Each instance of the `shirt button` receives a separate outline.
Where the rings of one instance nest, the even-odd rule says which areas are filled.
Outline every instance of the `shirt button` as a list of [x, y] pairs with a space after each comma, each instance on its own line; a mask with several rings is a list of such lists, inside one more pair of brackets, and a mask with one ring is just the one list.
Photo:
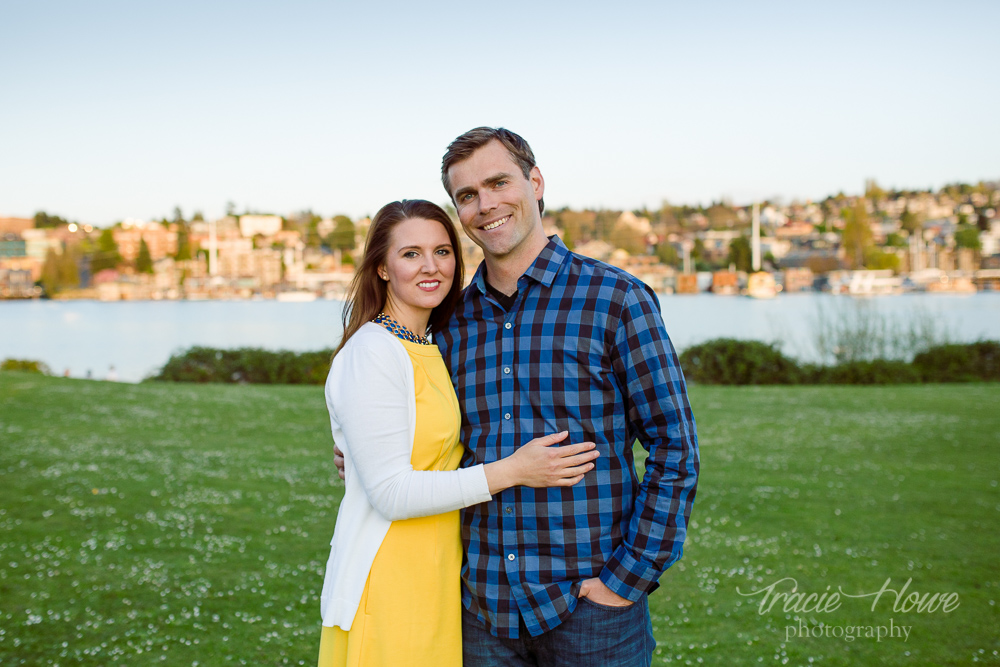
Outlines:
[[513, 554], [509, 554], [508, 557], [507, 557], [509, 561], [514, 561], [515, 559], [515, 555]]
[[512, 324], [508, 322], [509, 323], [505, 323], [504, 327], [508, 330], [511, 329], [512, 325]]
[[506, 514], [511, 514], [512, 512], [512, 508], [508, 506], [504, 510]]
[[510, 372], [511, 372], [509, 367], [505, 367], [502, 371], [506, 374], [510, 374]]
[[507, 420], [509, 420], [511, 417], [510, 413], [505, 413], [504, 418]]

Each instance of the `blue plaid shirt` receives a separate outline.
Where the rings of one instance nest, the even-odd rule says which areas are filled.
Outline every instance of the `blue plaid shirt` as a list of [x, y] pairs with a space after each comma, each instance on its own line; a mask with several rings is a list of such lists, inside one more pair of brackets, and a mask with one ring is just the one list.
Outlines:
[[[518, 637], [520, 619], [533, 637], [557, 626], [575, 610], [581, 580], [598, 576], [614, 593], [634, 601], [656, 588], [659, 575], [681, 557], [699, 469], [695, 424], [677, 355], [665, 331], [657, 299], [649, 288], [626, 272], [571, 252], [554, 236], [518, 282], [518, 296], [508, 313], [488, 294], [482, 264], [446, 328], [435, 337], [451, 375], [462, 408], [463, 466], [500, 460], [535, 437], [568, 430], [567, 444], [593, 440], [601, 453], [594, 468], [575, 487], [538, 489], [516, 486], [462, 512], [462, 533], [468, 556], [463, 566], [463, 603], [496, 637]], [[632, 444], [637, 438], [649, 454], [641, 484], [635, 473]]]

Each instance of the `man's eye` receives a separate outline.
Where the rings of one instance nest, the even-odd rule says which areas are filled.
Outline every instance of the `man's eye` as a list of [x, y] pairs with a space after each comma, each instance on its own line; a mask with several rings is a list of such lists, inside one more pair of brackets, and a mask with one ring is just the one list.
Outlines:
[[466, 194], [465, 194], [460, 197], [460, 201], [465, 202], [470, 200], [473, 196], [472, 194], [468, 193]]

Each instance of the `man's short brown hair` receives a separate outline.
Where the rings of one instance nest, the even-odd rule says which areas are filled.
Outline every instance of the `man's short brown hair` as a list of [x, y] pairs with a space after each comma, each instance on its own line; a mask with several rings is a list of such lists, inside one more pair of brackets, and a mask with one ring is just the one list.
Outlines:
[[[534, 155], [528, 143], [521, 136], [504, 128], [494, 128], [482, 126], [466, 132], [451, 142], [442, 160], [442, 181], [448, 195], [454, 202], [448, 171], [454, 165], [471, 157], [474, 152], [492, 141], [499, 141], [507, 150], [511, 158], [520, 168], [525, 178], [529, 180], [531, 171], [536, 165]], [[544, 210], [543, 199], [539, 199], [538, 204], [540, 215]]]

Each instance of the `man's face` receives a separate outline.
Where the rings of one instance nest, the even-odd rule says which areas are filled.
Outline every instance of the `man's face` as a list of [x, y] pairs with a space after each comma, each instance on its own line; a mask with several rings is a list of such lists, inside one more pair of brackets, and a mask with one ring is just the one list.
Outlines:
[[543, 197], [544, 181], [536, 166], [526, 178], [505, 147], [498, 141], [492, 141], [477, 150], [468, 158], [451, 166], [448, 172], [452, 189], [452, 195], [460, 220], [467, 235], [490, 257], [503, 258], [518, 249], [534, 234], [542, 234], [541, 219], [537, 201]]

